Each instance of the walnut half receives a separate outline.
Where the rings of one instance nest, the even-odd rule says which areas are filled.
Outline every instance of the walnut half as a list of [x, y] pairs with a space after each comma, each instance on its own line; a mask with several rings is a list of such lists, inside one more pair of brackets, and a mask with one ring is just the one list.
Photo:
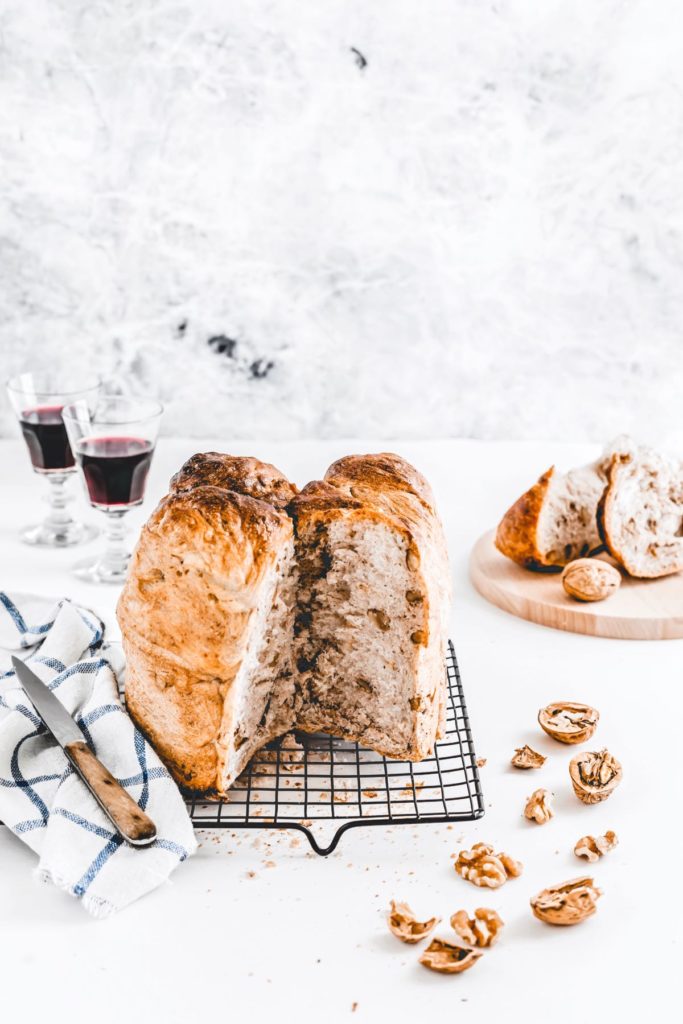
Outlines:
[[597, 899], [603, 894], [595, 886], [592, 878], [585, 877], [571, 880], [543, 890], [530, 900], [533, 913], [539, 920], [552, 925], [565, 926], [577, 924], [594, 914], [596, 910]]
[[618, 839], [614, 831], [607, 831], [604, 835], [596, 837], [589, 835], [585, 836], [578, 840], [574, 848], [574, 852], [577, 857], [586, 859], [591, 863], [597, 861], [602, 856], [614, 849], [618, 844]]
[[522, 770], [535, 769], [542, 767], [547, 758], [541, 754], [535, 751], [530, 746], [526, 745], [521, 748], [516, 748], [510, 764], [514, 767]]
[[552, 805], [552, 793], [546, 789], [541, 788], [534, 791], [527, 801], [524, 811], [524, 817], [529, 820], [541, 824], [547, 823], [554, 815], [554, 811]]
[[499, 888], [511, 877], [518, 877], [522, 872], [522, 864], [516, 861], [504, 853], [494, 853], [492, 845], [481, 843], [476, 843], [471, 850], [464, 850], [460, 852], [454, 865], [455, 872], [478, 887]]
[[417, 921], [413, 912], [407, 903], [397, 902], [392, 900], [388, 920], [389, 927], [393, 934], [402, 941], [409, 944], [415, 944], [431, 932], [440, 919], [436, 917], [431, 918], [424, 922]]
[[435, 938], [423, 952], [419, 959], [420, 963], [431, 970], [441, 973], [460, 973], [472, 967], [482, 955], [481, 950], [469, 947], [464, 947], [443, 939]]
[[484, 948], [489, 947], [495, 942], [504, 923], [496, 911], [488, 908], [477, 908], [474, 912], [474, 918], [469, 918], [465, 910], [460, 910], [451, 916], [450, 921], [452, 927], [463, 941], [472, 946]]
[[587, 741], [594, 733], [600, 717], [598, 711], [586, 704], [563, 701], [546, 706], [538, 712], [538, 721], [542, 728], [551, 738], [566, 744], [575, 744]]
[[608, 798], [621, 781], [623, 773], [621, 764], [604, 748], [601, 752], [583, 752], [577, 755], [570, 761], [569, 768], [570, 777], [576, 795], [583, 803], [592, 804], [600, 802]]

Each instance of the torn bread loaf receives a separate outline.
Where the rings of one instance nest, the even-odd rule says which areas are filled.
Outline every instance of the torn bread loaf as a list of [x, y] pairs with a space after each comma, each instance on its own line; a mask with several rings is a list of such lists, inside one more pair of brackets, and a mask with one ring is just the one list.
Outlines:
[[445, 706], [444, 658], [450, 582], [444, 536], [428, 484], [412, 467], [395, 455], [352, 456], [333, 465], [322, 482], [310, 484], [299, 494], [279, 471], [256, 460], [211, 453], [192, 457], [173, 478], [171, 493], [161, 502], [142, 531], [117, 609], [127, 660], [126, 698], [131, 715], [183, 786], [197, 792], [224, 794], [259, 747], [295, 727], [302, 731], [322, 731], [360, 742], [388, 755], [418, 760], [430, 753], [443, 725]]
[[595, 463], [560, 474], [552, 467], [506, 512], [497, 529], [495, 541], [497, 548], [505, 555], [523, 567], [536, 570], [559, 569], [574, 559], [583, 557], [601, 544], [596, 517], [597, 507], [606, 485], [607, 460], [603, 457]]
[[309, 732], [322, 731], [356, 741], [390, 757], [420, 760], [430, 753], [445, 724], [444, 662], [450, 582], [444, 536], [429, 485], [414, 468], [396, 456], [385, 454], [373, 456], [348, 456], [331, 465], [323, 481], [308, 484], [292, 503], [299, 578], [294, 642], [298, 675], [297, 726]]
[[611, 555], [634, 577], [655, 578], [683, 571], [683, 464], [676, 460], [670, 460], [648, 447], [623, 444], [619, 450], [613, 453], [607, 469], [607, 484], [599, 504], [597, 520], [601, 537]]

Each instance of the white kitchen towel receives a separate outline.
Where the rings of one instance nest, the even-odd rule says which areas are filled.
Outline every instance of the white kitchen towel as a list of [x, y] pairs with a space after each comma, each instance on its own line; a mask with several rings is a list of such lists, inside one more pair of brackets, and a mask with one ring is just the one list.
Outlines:
[[64, 599], [56, 602], [28, 595], [9, 595], [0, 591], [0, 645], [6, 652], [25, 650], [30, 667], [53, 691], [81, 727], [88, 745], [156, 823], [158, 838], [149, 848], [131, 848], [121, 840], [40, 719], [11, 669], [0, 663], [0, 819], [39, 856], [38, 875], [79, 899], [92, 915], [102, 918], [127, 905], [164, 882], [176, 866], [197, 849], [193, 828], [178, 788], [155, 753], [128, 716], [119, 698], [116, 676], [124, 667], [120, 647], [103, 643], [104, 626], [93, 613]]

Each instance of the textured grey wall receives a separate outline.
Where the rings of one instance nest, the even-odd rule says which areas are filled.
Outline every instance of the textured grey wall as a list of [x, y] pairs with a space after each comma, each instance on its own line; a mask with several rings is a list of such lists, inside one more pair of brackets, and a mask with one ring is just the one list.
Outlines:
[[[498, 0], [324, 0], [226, 3], [221, 0], [4, 0], [1, 11], [0, 352], [5, 374], [56, 356], [94, 365], [123, 385], [157, 392], [168, 405], [165, 432], [233, 436], [444, 436], [605, 438], [628, 429], [654, 441], [683, 444], [683, 199], [683, 63], [680, 57], [682, 9], [676, 0]], [[8, 409], [1, 407], [0, 433], [12, 430]]]

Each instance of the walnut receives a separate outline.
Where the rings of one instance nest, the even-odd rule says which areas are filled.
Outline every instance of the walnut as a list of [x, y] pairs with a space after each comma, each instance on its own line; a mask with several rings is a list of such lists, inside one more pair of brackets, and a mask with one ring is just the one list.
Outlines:
[[435, 917], [423, 922], [417, 921], [412, 910], [407, 904], [402, 902], [398, 903], [392, 900], [388, 921], [389, 927], [393, 934], [402, 941], [411, 944], [417, 943], [433, 929], [440, 919]]
[[533, 769], [542, 767], [546, 760], [546, 757], [535, 751], [527, 745], [521, 748], [517, 748], [511, 760], [511, 764], [515, 767], [521, 769]]
[[546, 789], [541, 788], [534, 791], [528, 799], [524, 811], [524, 817], [539, 824], [547, 823], [554, 815], [554, 811], [551, 803], [553, 794]]
[[579, 923], [595, 913], [597, 899], [603, 894], [594, 885], [592, 878], [584, 877], [565, 882], [542, 891], [530, 900], [533, 913], [540, 920], [553, 925], [572, 925]]
[[590, 835], [585, 836], [578, 840], [574, 848], [574, 852], [577, 857], [585, 858], [590, 862], [598, 861], [600, 857], [614, 849], [618, 844], [618, 839], [614, 831], [607, 831], [604, 836], [594, 837]]
[[614, 594], [621, 584], [621, 574], [616, 568], [604, 561], [588, 558], [580, 558], [568, 563], [561, 574], [561, 581], [565, 591], [568, 595], [578, 601], [587, 602], [601, 601]]
[[577, 755], [570, 761], [569, 768], [570, 777], [576, 795], [583, 803], [592, 804], [600, 802], [608, 798], [620, 782], [623, 774], [621, 764], [604, 748], [601, 752], [583, 752]]
[[539, 711], [538, 716], [539, 723], [545, 732], [554, 739], [565, 744], [575, 744], [587, 741], [594, 733], [599, 720], [599, 712], [586, 704], [562, 701], [547, 706]]
[[484, 908], [477, 908], [474, 912], [474, 917], [470, 919], [465, 910], [458, 911], [450, 917], [450, 922], [452, 927], [463, 941], [472, 946], [481, 947], [490, 947], [497, 940], [498, 934], [505, 924], [495, 910]]
[[471, 850], [465, 850], [460, 852], [454, 865], [455, 872], [466, 880], [479, 887], [497, 888], [504, 884], [510, 877], [518, 877], [522, 871], [522, 865], [503, 853], [495, 854], [492, 846], [482, 843], [476, 843]]
[[481, 950], [469, 947], [464, 947], [443, 939], [435, 938], [423, 952], [419, 959], [420, 963], [431, 970], [441, 973], [460, 973], [472, 967], [482, 955]]

